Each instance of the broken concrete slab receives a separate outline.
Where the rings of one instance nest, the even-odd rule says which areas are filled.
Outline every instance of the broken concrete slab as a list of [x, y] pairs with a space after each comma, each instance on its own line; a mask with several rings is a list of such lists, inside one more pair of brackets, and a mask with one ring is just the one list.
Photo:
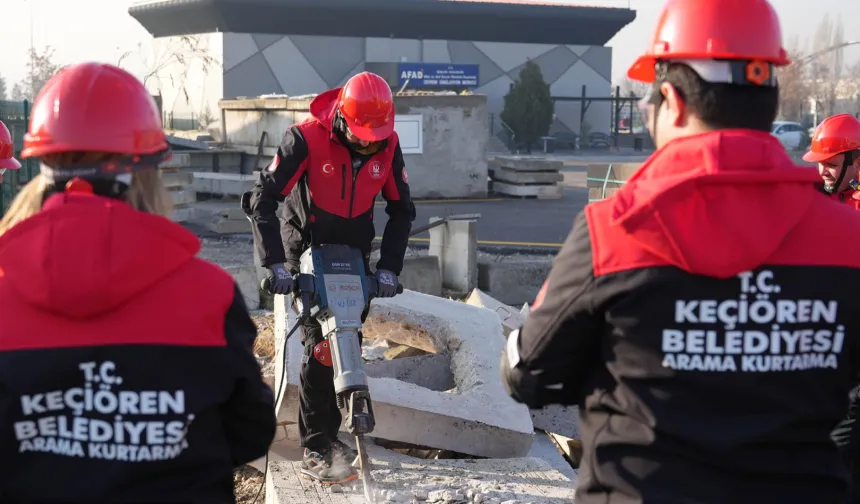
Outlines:
[[[536, 428], [574, 438], [578, 438], [577, 420], [577, 409], [558, 405], [551, 405], [543, 408], [531, 410], [533, 423]], [[514, 330], [521, 328], [525, 321], [528, 311], [528, 303], [524, 306], [522, 310], [518, 311], [514, 308], [503, 303], [478, 289], [474, 289], [466, 302], [472, 305], [488, 309], [498, 316], [506, 338]]]
[[[387, 322], [405, 322], [424, 329], [435, 339], [436, 345], [450, 355], [456, 390], [449, 392], [438, 392], [390, 378], [368, 378], [376, 418], [375, 434], [391, 440], [448, 450], [484, 457], [517, 457], [527, 454], [533, 438], [533, 426], [528, 408], [512, 400], [505, 391], [500, 379], [500, 358], [505, 342], [498, 319], [492, 312], [459, 302], [408, 291], [394, 298], [373, 300], [369, 318]], [[281, 369], [281, 357], [277, 355], [276, 384], [284, 371], [289, 385], [296, 386], [303, 353], [299, 338], [293, 338], [287, 345], [287, 370]], [[280, 348], [290, 320], [296, 317], [283, 296], [275, 296], [276, 348]], [[278, 408], [294, 404], [290, 407], [296, 412], [297, 406], [287, 393], [287, 401]]]
[[385, 359], [392, 360], [402, 358], [415, 357], [428, 354], [425, 351], [417, 348], [405, 345], [397, 345], [385, 351], [384, 354]]
[[450, 364], [450, 358], [446, 355], [425, 354], [420, 356], [400, 358], [392, 360], [379, 360], [366, 363], [365, 371], [370, 378], [391, 378], [414, 384], [435, 391], [445, 391], [454, 387], [455, 383]]
[[260, 304], [259, 284], [254, 266], [229, 266], [224, 269], [232, 275], [238, 286], [242, 294], [248, 309], [254, 310], [258, 308]]
[[[512, 502], [550, 504], [571, 504], [575, 498], [575, 481], [545, 460], [530, 457], [502, 459], [466, 460], [424, 460], [403, 455], [369, 443], [368, 450], [373, 466], [374, 492], [375, 502], [409, 503], [422, 501], [444, 503], [467, 502], [480, 504]], [[266, 504], [305, 504], [328, 503], [351, 504], [365, 503], [361, 481], [357, 480], [338, 487], [336, 491], [302, 479], [299, 475], [300, 461], [270, 461], [266, 484]]]
[[536, 431], [536, 436], [531, 449], [526, 456], [539, 459], [544, 461], [571, 481], [575, 488], [578, 478], [578, 471], [571, 466], [553, 439], [552, 435], [545, 432]]
[[488, 309], [494, 312], [500, 319], [503, 329], [504, 336], [507, 337], [512, 331], [521, 327], [526, 318], [516, 309], [501, 302], [477, 288], [475, 288], [467, 299], [465, 303], [475, 306]]

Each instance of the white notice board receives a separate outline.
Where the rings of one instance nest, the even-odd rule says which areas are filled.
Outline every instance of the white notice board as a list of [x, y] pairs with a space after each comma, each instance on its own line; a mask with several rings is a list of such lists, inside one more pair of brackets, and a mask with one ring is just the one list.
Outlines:
[[398, 135], [401, 149], [403, 154], [423, 154], [423, 115], [419, 114], [415, 115], [395, 115], [395, 130]]

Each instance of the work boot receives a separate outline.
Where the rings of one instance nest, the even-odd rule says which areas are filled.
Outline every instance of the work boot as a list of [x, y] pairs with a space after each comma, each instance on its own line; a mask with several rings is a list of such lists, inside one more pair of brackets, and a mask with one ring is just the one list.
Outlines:
[[301, 470], [303, 476], [313, 479], [323, 484], [338, 484], [353, 480], [358, 478], [358, 474], [350, 465], [343, 462], [332, 464], [331, 451], [328, 451], [322, 454], [305, 448], [302, 461]]
[[334, 440], [331, 444], [332, 455], [334, 459], [341, 458], [349, 465], [354, 465], [358, 457], [358, 452], [339, 440]]

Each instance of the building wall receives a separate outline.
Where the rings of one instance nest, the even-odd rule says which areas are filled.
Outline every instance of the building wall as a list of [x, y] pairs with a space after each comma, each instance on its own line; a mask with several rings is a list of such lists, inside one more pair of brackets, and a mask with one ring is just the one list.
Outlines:
[[[226, 98], [251, 97], [268, 94], [286, 94], [291, 96], [318, 93], [326, 89], [341, 86], [352, 75], [367, 70], [383, 73], [396, 67], [397, 62], [415, 62], [479, 64], [481, 86], [474, 91], [488, 96], [488, 113], [498, 116], [502, 109], [504, 96], [527, 60], [534, 60], [541, 68], [554, 96], [579, 97], [585, 84], [588, 96], [605, 97], [611, 94], [611, 48], [600, 46], [583, 46], [373, 38], [314, 36], [292, 36], [238, 33], [224, 33], [223, 38], [223, 93]], [[578, 133], [580, 129], [580, 104], [576, 102], [558, 102], [552, 132], [567, 130]], [[592, 131], [610, 132], [610, 102], [592, 102], [584, 116]]]

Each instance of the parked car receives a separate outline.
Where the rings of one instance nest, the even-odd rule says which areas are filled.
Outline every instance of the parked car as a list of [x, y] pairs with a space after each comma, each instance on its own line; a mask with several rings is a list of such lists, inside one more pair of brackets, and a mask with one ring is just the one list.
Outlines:
[[809, 143], [809, 134], [801, 124], [797, 122], [783, 121], [777, 121], [773, 123], [771, 134], [778, 138], [784, 147], [788, 150], [800, 150], [806, 148]]

